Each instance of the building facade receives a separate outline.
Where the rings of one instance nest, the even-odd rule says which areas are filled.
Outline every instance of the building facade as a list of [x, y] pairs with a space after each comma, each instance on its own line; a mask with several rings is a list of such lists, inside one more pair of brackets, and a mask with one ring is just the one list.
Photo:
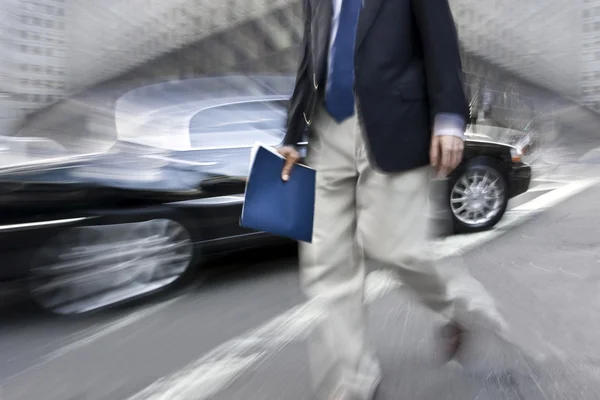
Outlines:
[[579, 98], [581, 60], [581, 1], [547, 0], [450, 0], [462, 45], [467, 52], [474, 54], [526, 80], [548, 88], [564, 96]]
[[582, 44], [581, 48], [582, 52], [581, 91], [581, 100], [583, 104], [597, 111], [600, 111], [600, 0], [580, 0], [582, 3]]
[[2, 33], [2, 48], [0, 52], [2, 81], [0, 92], [4, 93], [4, 100], [12, 106], [5, 108], [5, 130], [13, 121], [8, 121], [49, 105], [64, 97], [67, 89], [67, 73], [66, 0], [13, 0], [3, 2]]

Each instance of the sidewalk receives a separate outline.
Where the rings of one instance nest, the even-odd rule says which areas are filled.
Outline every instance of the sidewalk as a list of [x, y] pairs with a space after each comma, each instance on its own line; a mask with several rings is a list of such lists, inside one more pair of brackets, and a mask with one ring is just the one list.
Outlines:
[[[392, 292], [370, 305], [370, 323], [372, 338], [377, 344], [384, 374], [377, 400], [418, 399], [427, 400], [550, 399], [587, 400], [600, 399], [600, 305], [598, 290], [600, 251], [600, 186], [596, 186], [570, 199], [465, 256], [472, 272], [494, 295], [513, 328], [511, 340], [532, 354], [545, 356], [534, 363], [513, 348], [483, 339], [474, 345], [469, 359], [483, 365], [470, 364], [469, 371], [464, 371], [454, 362], [440, 368], [434, 361], [435, 340], [432, 332], [436, 318], [409, 299], [404, 291]], [[294, 400], [310, 399], [305, 342], [297, 341], [290, 344], [264, 362], [246, 371], [214, 398], [220, 400], [254, 399], [269, 400], [279, 399]], [[508, 365], [516, 368], [515, 380], [511, 385], [500, 372]]]

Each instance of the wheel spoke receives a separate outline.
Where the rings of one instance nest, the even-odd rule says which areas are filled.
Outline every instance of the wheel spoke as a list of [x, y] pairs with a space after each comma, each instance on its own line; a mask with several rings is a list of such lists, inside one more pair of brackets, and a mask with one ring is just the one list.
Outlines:
[[467, 209], [468, 205], [466, 204], [462, 206], [457, 209], [456, 210], [457, 213], [459, 213]]
[[478, 185], [478, 189], [481, 190], [485, 185], [488, 182], [489, 178], [489, 172], [486, 171], [485, 175], [483, 177], [479, 183]]
[[463, 176], [461, 180], [460, 179], [460, 183], [466, 188], [469, 188], [470, 186], [470, 185], [469, 181], [468, 181], [466, 176]]

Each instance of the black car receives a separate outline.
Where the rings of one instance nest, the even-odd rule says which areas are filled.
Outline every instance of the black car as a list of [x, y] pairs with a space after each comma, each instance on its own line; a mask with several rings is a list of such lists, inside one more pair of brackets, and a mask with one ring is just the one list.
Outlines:
[[[0, 281], [21, 281], [41, 307], [61, 314], [81, 313], [133, 299], [164, 288], [184, 278], [208, 254], [230, 251], [283, 239], [239, 227], [239, 221], [251, 147], [257, 142], [275, 146], [282, 141], [287, 101], [294, 81], [288, 77], [243, 77], [204, 78], [144, 87], [121, 97], [116, 106], [118, 140], [109, 150], [90, 154], [70, 155], [54, 143], [52, 158], [47, 153], [38, 158], [37, 151], [49, 148], [37, 139], [34, 154], [26, 154], [23, 160], [0, 168], [0, 250], [5, 261], [0, 268]], [[490, 228], [501, 219], [509, 199], [527, 190], [531, 172], [515, 147], [471, 137], [467, 142], [464, 161], [450, 178], [447, 198], [456, 231], [467, 232]], [[2, 151], [13, 155], [10, 145], [27, 143], [27, 138], [8, 140]]]

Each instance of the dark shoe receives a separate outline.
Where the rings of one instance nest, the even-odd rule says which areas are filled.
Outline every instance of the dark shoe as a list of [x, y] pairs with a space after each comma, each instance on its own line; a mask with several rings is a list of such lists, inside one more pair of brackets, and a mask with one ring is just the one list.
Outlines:
[[445, 343], [444, 344], [445, 347], [444, 352], [444, 362], [448, 362], [452, 360], [457, 354], [461, 349], [464, 343], [467, 331], [463, 327], [456, 323], [450, 322], [441, 328], [440, 336], [441, 336]]

